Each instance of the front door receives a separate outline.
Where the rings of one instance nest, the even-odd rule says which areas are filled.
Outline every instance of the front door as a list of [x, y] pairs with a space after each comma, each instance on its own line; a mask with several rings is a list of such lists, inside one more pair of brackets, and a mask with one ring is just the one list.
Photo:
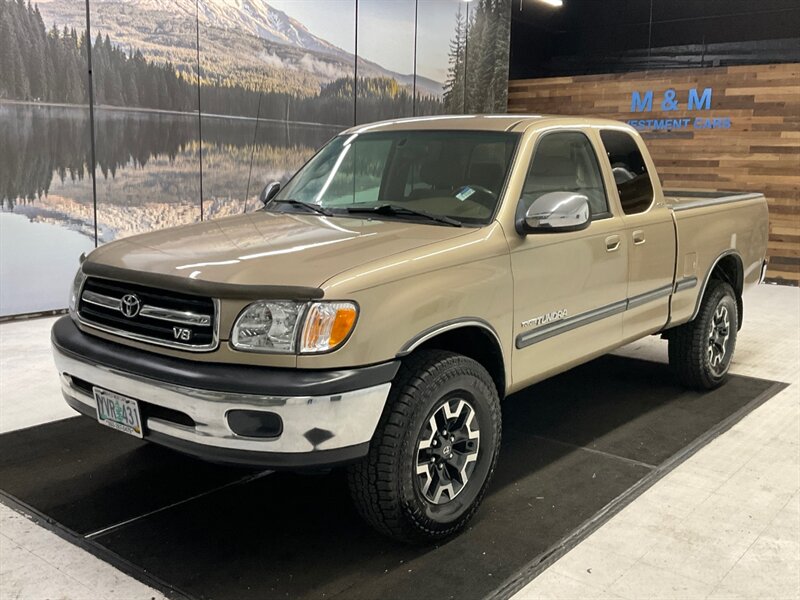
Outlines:
[[578, 129], [549, 131], [537, 141], [520, 201], [528, 208], [540, 195], [555, 191], [575, 192], [588, 196], [592, 213], [592, 222], [588, 228], [577, 232], [536, 233], [525, 236], [509, 236], [511, 263], [514, 279], [514, 332], [515, 348], [512, 361], [515, 383], [528, 385], [618, 345], [622, 338], [622, 321], [625, 308], [629, 244], [624, 234], [624, 222], [611, 208], [594, 147], [585, 133]]

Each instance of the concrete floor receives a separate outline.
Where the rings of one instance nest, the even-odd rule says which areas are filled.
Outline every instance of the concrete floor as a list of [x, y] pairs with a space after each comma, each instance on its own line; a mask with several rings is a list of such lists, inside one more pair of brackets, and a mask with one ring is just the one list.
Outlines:
[[[516, 598], [655, 598], [800, 599], [800, 289], [764, 285], [745, 298], [745, 324], [739, 338], [732, 370], [736, 373], [787, 382], [791, 385], [670, 473], [517, 594]], [[87, 598], [161, 599], [161, 595], [6, 507], [0, 505], [0, 598], [83, 600]], [[49, 332], [53, 318], [0, 324], [0, 433], [75, 415], [62, 400], [49, 351]], [[665, 362], [666, 343], [650, 337], [619, 350], [618, 354]]]

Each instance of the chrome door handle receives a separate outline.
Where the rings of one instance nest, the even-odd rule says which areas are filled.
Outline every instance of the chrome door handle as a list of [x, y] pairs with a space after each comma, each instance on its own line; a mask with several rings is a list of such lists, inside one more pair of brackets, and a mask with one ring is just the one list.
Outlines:
[[645, 243], [646, 241], [645, 235], [643, 231], [639, 230], [633, 232], [632, 236], [634, 245], [640, 245]]
[[619, 235], [613, 235], [606, 238], [605, 240], [607, 252], [611, 252], [615, 251], [619, 249], [621, 243], [621, 239]]

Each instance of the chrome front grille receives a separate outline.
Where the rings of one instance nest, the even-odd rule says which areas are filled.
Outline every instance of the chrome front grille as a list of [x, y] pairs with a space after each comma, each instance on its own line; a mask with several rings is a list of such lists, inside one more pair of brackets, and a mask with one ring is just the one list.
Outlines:
[[204, 351], [216, 349], [218, 343], [216, 302], [210, 298], [175, 292], [134, 284], [91, 277], [84, 283], [78, 308], [79, 320], [86, 325], [113, 334], [144, 342], [194, 351]]

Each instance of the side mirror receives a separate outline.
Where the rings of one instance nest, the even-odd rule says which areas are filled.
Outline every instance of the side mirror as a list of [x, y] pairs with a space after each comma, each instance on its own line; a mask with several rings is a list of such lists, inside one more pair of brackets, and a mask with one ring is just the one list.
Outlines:
[[265, 205], [273, 199], [281, 189], [281, 185], [280, 182], [274, 181], [265, 186], [259, 196], [259, 200], [263, 206]]
[[[537, 198], [524, 214], [518, 216], [516, 223], [518, 232], [522, 234], [535, 233], [548, 233], [577, 231], [587, 228], [591, 221], [591, 212], [588, 199], [585, 195], [572, 192], [557, 191], [547, 193]], [[520, 209], [524, 206], [521, 202]]]

